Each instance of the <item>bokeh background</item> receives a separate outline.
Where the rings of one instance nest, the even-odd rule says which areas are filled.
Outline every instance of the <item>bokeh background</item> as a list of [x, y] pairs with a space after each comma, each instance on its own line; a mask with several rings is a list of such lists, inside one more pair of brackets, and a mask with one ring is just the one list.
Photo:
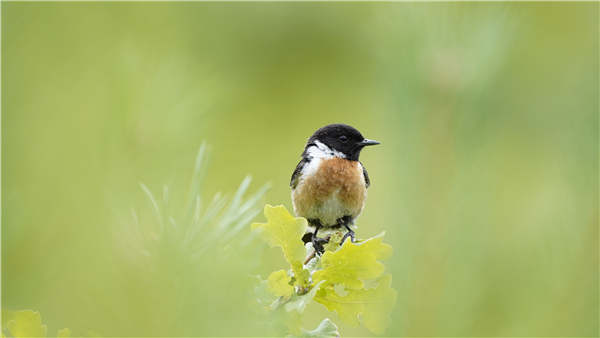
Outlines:
[[[104, 336], [250, 336], [267, 334], [248, 308], [250, 274], [264, 276], [286, 266], [280, 253], [254, 241], [249, 226], [252, 221], [262, 221], [261, 208], [266, 203], [291, 206], [289, 180], [307, 138], [323, 124], [348, 123], [383, 145], [366, 149], [361, 158], [372, 179], [368, 203], [358, 225], [357, 237], [368, 238], [386, 230], [385, 241], [394, 247], [394, 256], [385, 263], [399, 296], [388, 336], [598, 336], [598, 216], [599, 6], [597, 2], [463, 3], [295, 3], [274, 2], [182, 3], [2, 2], [2, 308], [38, 310], [51, 335], [67, 326], [76, 337], [92, 330]], [[222, 243], [234, 221], [210, 224], [212, 232], [185, 251], [177, 236], [155, 233], [156, 221], [141, 182], [175, 221], [182, 222], [196, 156], [204, 140], [210, 149], [200, 190], [203, 212], [217, 191], [231, 197], [248, 173], [253, 177], [244, 199], [270, 181], [271, 189], [235, 222], [247, 224]], [[369, 336], [368, 330], [348, 328], [318, 304], [309, 304], [303, 327], [313, 329], [326, 316], [338, 324], [342, 336]], [[130, 231], [134, 224], [155, 252], [136, 247]], [[170, 202], [163, 203], [164, 183], [168, 185]]]

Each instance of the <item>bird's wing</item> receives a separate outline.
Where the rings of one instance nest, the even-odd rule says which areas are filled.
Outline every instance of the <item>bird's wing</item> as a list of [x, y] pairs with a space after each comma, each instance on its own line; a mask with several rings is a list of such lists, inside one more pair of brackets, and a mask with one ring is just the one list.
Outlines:
[[359, 162], [361, 165], [363, 170], [363, 174], [365, 181], [366, 188], [369, 188], [370, 186], [370, 180], [366, 169], [363, 164]]
[[293, 173], [291, 178], [290, 185], [293, 189], [295, 188], [298, 182], [299, 177], [301, 176], [302, 170], [303, 169], [305, 165], [309, 163], [309, 161], [307, 158], [303, 158], [298, 164], [295, 169]]

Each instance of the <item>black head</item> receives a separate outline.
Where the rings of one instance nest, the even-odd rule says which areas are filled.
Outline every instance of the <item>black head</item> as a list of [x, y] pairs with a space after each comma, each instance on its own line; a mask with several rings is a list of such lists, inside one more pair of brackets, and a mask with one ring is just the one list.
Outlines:
[[305, 151], [302, 155], [307, 157], [309, 148], [314, 146], [320, 148], [320, 144], [324, 145], [331, 150], [342, 154], [349, 160], [358, 161], [361, 150], [366, 146], [380, 144], [379, 142], [365, 139], [359, 131], [351, 126], [343, 124], [330, 124], [318, 129], [309, 139], [305, 147]]

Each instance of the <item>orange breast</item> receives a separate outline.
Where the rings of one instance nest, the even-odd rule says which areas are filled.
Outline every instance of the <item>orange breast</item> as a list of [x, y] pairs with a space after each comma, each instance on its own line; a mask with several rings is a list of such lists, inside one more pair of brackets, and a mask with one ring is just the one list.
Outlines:
[[336, 224], [338, 218], [349, 215], [355, 218], [359, 216], [362, 211], [367, 196], [367, 192], [362, 167], [359, 162], [334, 157], [334, 158], [321, 160], [317, 170], [308, 175], [301, 177], [298, 185], [292, 194], [296, 215], [308, 218], [317, 218], [326, 226], [332, 226]]

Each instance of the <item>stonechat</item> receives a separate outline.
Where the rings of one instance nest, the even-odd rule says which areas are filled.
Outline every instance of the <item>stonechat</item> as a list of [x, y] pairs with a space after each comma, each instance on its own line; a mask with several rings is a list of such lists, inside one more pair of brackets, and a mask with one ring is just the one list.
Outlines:
[[366, 146], [381, 144], [377, 141], [365, 139], [359, 131], [351, 126], [343, 124], [331, 124], [318, 129], [308, 140], [304, 148], [300, 161], [293, 172], [290, 185], [292, 189], [292, 200], [296, 215], [307, 219], [309, 227], [303, 238], [304, 243], [312, 242], [317, 255], [324, 252], [323, 244], [327, 243], [327, 239], [316, 237], [320, 229], [335, 230], [345, 228], [348, 232], [343, 236], [340, 246], [349, 236], [354, 243], [354, 231], [350, 228], [362, 212], [367, 198], [367, 189], [370, 185], [370, 181], [367, 171], [359, 160], [360, 151]]

